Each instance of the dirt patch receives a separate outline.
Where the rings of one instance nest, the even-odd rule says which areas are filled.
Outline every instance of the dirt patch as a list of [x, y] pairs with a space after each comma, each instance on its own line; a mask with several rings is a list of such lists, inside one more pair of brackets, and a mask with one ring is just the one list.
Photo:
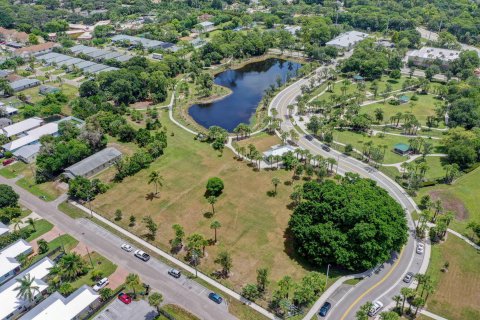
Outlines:
[[131, 104], [130, 107], [134, 109], [146, 109], [148, 107], [153, 105], [153, 102], [151, 101], [145, 100], [147, 101], [141, 101]]
[[440, 200], [446, 212], [447, 211], [451, 211], [455, 213], [457, 220], [465, 220], [469, 217], [469, 213], [467, 209], [461, 200], [455, 197], [451, 194], [447, 192], [443, 191], [432, 191], [428, 193], [433, 201]]

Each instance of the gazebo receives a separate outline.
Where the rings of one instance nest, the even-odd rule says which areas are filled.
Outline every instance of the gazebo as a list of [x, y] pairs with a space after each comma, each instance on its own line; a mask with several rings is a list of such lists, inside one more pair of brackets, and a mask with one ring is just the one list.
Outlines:
[[406, 96], [407, 95], [403, 95], [399, 97], [398, 100], [400, 104], [404, 104], [409, 102], [410, 101], [410, 97]]
[[410, 145], [403, 143], [399, 143], [394, 146], [394, 152], [395, 152], [401, 155], [406, 155], [410, 153], [411, 149], [410, 150]]

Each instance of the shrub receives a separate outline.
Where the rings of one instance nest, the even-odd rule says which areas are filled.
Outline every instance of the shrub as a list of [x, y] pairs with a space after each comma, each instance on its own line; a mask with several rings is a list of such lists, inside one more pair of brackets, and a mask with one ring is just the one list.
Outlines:
[[49, 251], [49, 246], [47, 241], [42, 238], [43, 239], [39, 239], [37, 242], [39, 254], [43, 254]]
[[216, 177], [213, 177], [209, 179], [206, 186], [207, 194], [209, 196], [219, 196], [222, 192], [224, 188], [224, 184], [222, 180], [220, 178]]

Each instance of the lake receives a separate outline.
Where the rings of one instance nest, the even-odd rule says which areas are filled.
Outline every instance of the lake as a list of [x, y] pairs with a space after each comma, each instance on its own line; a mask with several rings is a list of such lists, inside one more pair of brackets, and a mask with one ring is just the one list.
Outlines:
[[295, 77], [301, 64], [294, 62], [277, 59], [268, 59], [263, 61], [250, 63], [239, 69], [225, 71], [217, 75], [214, 80], [215, 84], [227, 87], [233, 91], [230, 95], [211, 103], [192, 105], [189, 109], [189, 115], [198, 123], [206, 128], [215, 125], [224, 128], [230, 132], [240, 123], [249, 123], [251, 118], [255, 113], [259, 103], [265, 94], [265, 90], [272, 85], [277, 85], [277, 80], [280, 76], [283, 84], [289, 75], [290, 78]]

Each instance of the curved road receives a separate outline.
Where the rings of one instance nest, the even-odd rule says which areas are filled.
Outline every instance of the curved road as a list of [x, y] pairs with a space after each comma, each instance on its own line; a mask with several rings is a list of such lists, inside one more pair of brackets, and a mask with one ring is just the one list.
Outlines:
[[[322, 143], [314, 138], [307, 139], [305, 132], [301, 132], [293, 125], [289, 116], [287, 105], [296, 103], [296, 97], [301, 95], [301, 85], [308, 85], [308, 78], [299, 80], [283, 90], [271, 101], [270, 108], [278, 109], [278, 116], [282, 119], [281, 129], [288, 132], [293, 129], [298, 132], [300, 137], [297, 143], [299, 147], [310, 150], [314, 154], [319, 154], [325, 157], [334, 157], [338, 162], [338, 173], [343, 174], [347, 172], [353, 172], [376, 181], [379, 186], [387, 190], [391, 196], [400, 203], [406, 212], [410, 234], [407, 244], [400, 253], [395, 253], [390, 261], [385, 263], [369, 276], [355, 286], [342, 289], [333, 293], [327, 300], [331, 302], [333, 306], [327, 318], [332, 319], [355, 319], [355, 314], [359, 307], [368, 301], [381, 300], [385, 306], [391, 305], [393, 296], [399, 294], [401, 287], [407, 285], [401, 280], [406, 272], [419, 273], [424, 256], [416, 254], [415, 250], [416, 244], [414, 224], [410, 214], [418, 208], [402, 187], [379, 171], [368, 165], [334, 150], [327, 152], [322, 149]], [[318, 303], [305, 318], [310, 319], [318, 310]]]

